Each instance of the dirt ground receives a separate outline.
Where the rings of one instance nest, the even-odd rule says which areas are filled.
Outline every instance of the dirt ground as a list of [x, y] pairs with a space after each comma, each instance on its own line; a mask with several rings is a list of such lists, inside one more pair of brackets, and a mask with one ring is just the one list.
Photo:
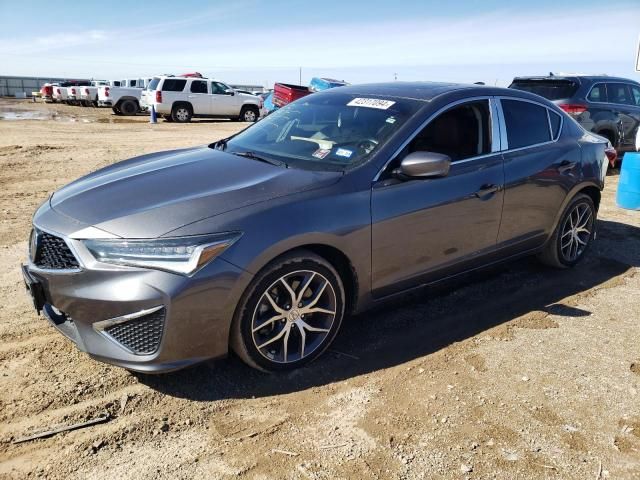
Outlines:
[[[148, 125], [146, 117], [114, 117], [109, 110], [0, 100], [0, 111], [14, 110], [4, 118], [31, 117], [27, 120], [0, 120], [0, 325], [0, 478], [105, 479], [207, 478], [306, 479], [364, 478], [369, 479], [640, 479], [640, 214], [615, 207], [617, 174], [608, 176], [600, 212], [598, 238], [584, 263], [570, 271], [548, 270], [530, 258], [477, 274], [455, 283], [413, 294], [383, 308], [347, 320], [331, 351], [312, 365], [288, 375], [266, 375], [251, 370], [234, 357], [161, 377], [138, 375], [91, 360], [34, 313], [23, 286], [18, 265], [25, 256], [32, 212], [56, 188], [94, 169], [143, 153], [207, 143], [232, 133], [245, 125], [222, 121]], [[97, 417], [106, 412], [111, 416], [105, 423], [35, 441], [13, 444], [16, 438]]]

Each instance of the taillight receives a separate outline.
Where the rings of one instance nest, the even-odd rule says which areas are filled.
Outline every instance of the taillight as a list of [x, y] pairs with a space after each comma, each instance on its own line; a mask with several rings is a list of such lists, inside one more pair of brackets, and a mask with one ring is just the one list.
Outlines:
[[74, 95], [76, 94], [76, 89], [74, 88], [71, 89], [71, 94]]
[[104, 95], [105, 97], [109, 97], [109, 88], [107, 87], [105, 87], [104, 91]]
[[90, 94], [89, 93], [89, 92], [88, 88], [85, 88], [84, 90], [86, 95]]
[[156, 103], [162, 103], [162, 92], [158, 90], [155, 93], [155, 99]]
[[605, 154], [608, 160], [611, 167], [615, 167], [615, 163], [617, 159], [617, 154], [616, 150], [612, 147], [606, 147], [605, 150]]
[[61, 93], [61, 92], [60, 88], [58, 88], [57, 87], [56, 92], [59, 96]]
[[578, 115], [583, 113], [587, 110], [587, 106], [586, 105], [578, 104], [559, 104], [558, 106], [563, 110], [568, 113], [572, 115]]

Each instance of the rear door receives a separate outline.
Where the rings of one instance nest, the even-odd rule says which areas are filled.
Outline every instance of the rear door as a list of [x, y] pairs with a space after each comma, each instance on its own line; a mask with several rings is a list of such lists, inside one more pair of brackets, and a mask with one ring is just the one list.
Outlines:
[[211, 106], [211, 97], [208, 92], [206, 80], [193, 80], [190, 85], [189, 92], [187, 96], [189, 101], [193, 107], [193, 113], [196, 115], [205, 115], [210, 114]]
[[619, 132], [619, 148], [622, 150], [629, 150], [635, 148], [635, 134], [637, 130], [640, 119], [640, 107], [636, 103], [636, 97], [631, 85], [618, 82], [607, 82], [607, 88], [608, 100], [614, 110], [618, 124]]
[[[408, 142], [374, 184], [372, 191], [372, 276], [373, 296], [380, 297], [463, 270], [479, 262], [495, 249], [502, 211], [504, 174], [497, 127], [497, 113], [490, 98], [479, 98], [455, 103], [440, 112]], [[428, 151], [446, 154], [452, 158], [450, 172], [442, 178], [398, 180], [391, 173], [405, 156], [414, 151]]]
[[502, 122], [506, 131], [502, 138], [504, 162], [505, 181], [504, 204], [502, 219], [498, 240], [498, 248], [511, 249], [515, 253], [542, 246], [553, 227], [556, 217], [569, 190], [576, 184], [580, 177], [580, 152], [574, 140], [561, 134], [565, 117], [543, 105], [529, 100], [501, 97], [500, 101]]

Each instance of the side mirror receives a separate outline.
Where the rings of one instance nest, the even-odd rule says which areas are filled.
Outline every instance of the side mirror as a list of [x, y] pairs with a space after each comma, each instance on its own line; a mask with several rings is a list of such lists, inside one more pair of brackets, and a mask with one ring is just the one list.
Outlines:
[[407, 177], [414, 178], [418, 177], [423, 178], [442, 177], [447, 175], [450, 169], [451, 159], [449, 156], [439, 153], [423, 151], [417, 151], [409, 154], [403, 159], [398, 170], [396, 172]]
[[232, 89], [227, 89], [226, 91], [225, 89], [225, 94], [233, 96], [235, 95], [235, 91]]

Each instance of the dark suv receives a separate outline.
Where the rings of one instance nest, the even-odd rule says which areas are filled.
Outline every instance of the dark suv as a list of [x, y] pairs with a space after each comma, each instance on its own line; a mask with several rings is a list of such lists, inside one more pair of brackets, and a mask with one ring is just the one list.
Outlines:
[[640, 124], [640, 83], [628, 79], [605, 76], [558, 76], [553, 75], [544, 77], [516, 77], [509, 88], [530, 92], [551, 100], [568, 113], [586, 129], [607, 138], [618, 152], [633, 150], [637, 131]]

